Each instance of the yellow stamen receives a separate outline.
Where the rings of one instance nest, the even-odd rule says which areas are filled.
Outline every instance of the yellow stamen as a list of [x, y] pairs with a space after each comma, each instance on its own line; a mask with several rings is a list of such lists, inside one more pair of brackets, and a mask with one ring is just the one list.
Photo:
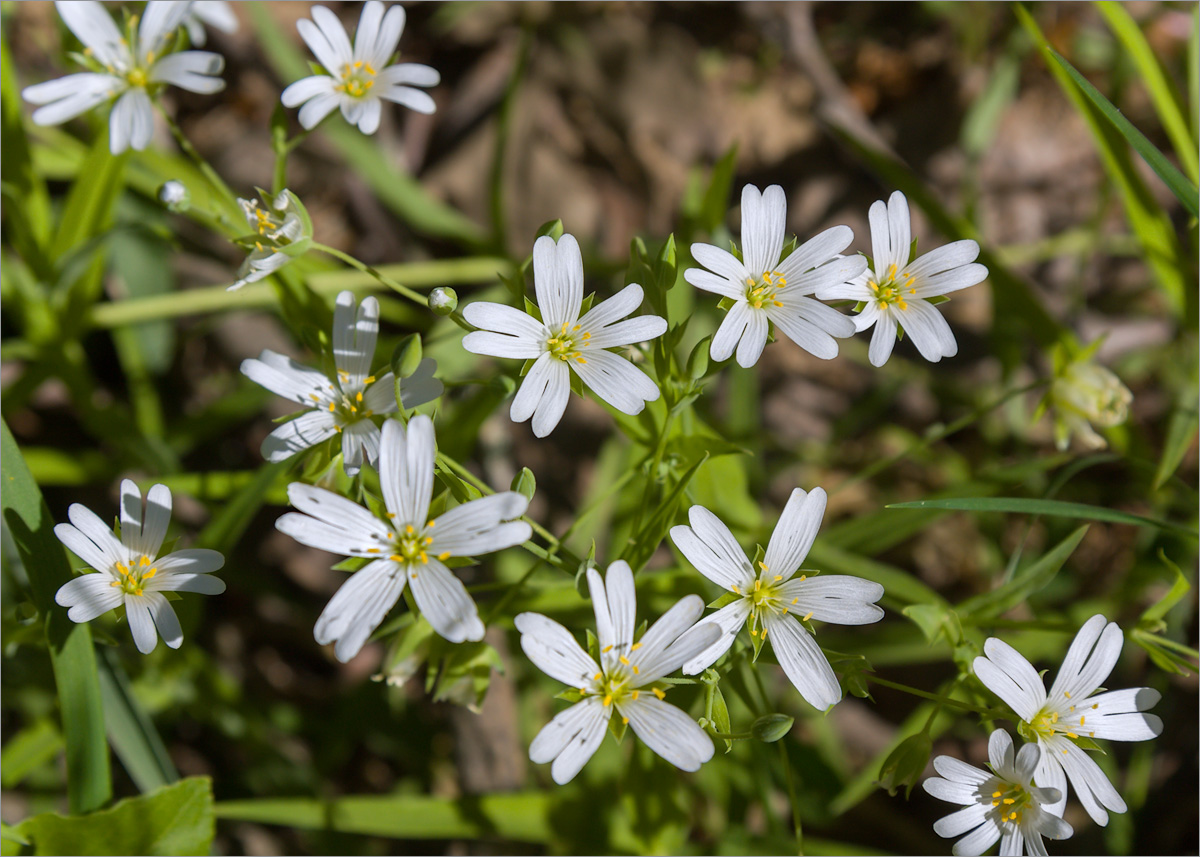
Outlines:
[[665, 693], [661, 690], [657, 688], [651, 688], [654, 694], [661, 702], [665, 697]]
[[437, 557], [440, 561], [444, 561], [451, 556], [449, 550], [438, 555]]
[[813, 615], [813, 611], [809, 611], [803, 618], [803, 621], [808, 621]]
[[606, 694], [603, 700], [603, 705], [606, 707], [610, 706], [612, 702], [612, 698], [611, 694]]
[[625, 665], [629, 665], [630, 661], [626, 656], [620, 654], [619, 658], [619, 662]]

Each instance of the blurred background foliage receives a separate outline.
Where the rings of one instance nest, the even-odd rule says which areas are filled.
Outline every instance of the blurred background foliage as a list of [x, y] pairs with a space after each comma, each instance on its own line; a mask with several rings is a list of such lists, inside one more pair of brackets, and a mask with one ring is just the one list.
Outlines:
[[[609, 295], [628, 273], [631, 240], [643, 237], [649, 266], [671, 232], [684, 270], [691, 240], [725, 244], [737, 234], [736, 189], [780, 183], [790, 199], [788, 229], [802, 237], [847, 222], [868, 253], [867, 207], [899, 187], [913, 203], [921, 249], [966, 236], [980, 240], [992, 277], [944, 307], [961, 344], [958, 357], [930, 366], [905, 343], [884, 369], [870, 368], [861, 336], [828, 363], [781, 342], [751, 371], [723, 366], [654, 459], [644, 445], [662, 412], [631, 419], [576, 397], [558, 431], [542, 442], [506, 417], [515, 371], [464, 353], [456, 326], [384, 292], [380, 360], [415, 330], [449, 388], [437, 411], [439, 447], [497, 489], [528, 466], [538, 481], [531, 513], [575, 555], [649, 560], [638, 580], [642, 619], [686, 593], [717, 594], [666, 545], [641, 539], [640, 487], [688, 481], [681, 497], [716, 510], [745, 544], [764, 543], [791, 488], [825, 486], [831, 505], [808, 565], [885, 581], [887, 618], [876, 627], [822, 629], [824, 648], [864, 658], [881, 677], [936, 692], [987, 635], [1001, 634], [1040, 667], [1055, 668], [1077, 626], [1098, 611], [1127, 630], [1125, 653], [1110, 685], [1157, 687], [1165, 732], [1157, 741], [1111, 748], [1101, 760], [1131, 808], [1100, 829], [1069, 804], [1076, 835], [1054, 854], [1197, 852], [1197, 678], [1178, 647], [1195, 644], [1196, 514], [1196, 221], [1044, 49], [1043, 38], [1196, 183], [1197, 36], [1195, 4], [757, 3], [459, 3], [412, 5], [401, 50], [443, 74], [433, 117], [389, 109], [372, 139], [331, 119], [288, 160], [287, 185], [307, 203], [319, 237], [419, 291], [452, 285], [462, 299], [503, 299], [540, 226], [556, 218], [583, 244], [589, 288]], [[826, 717], [807, 707], [773, 666], [731, 672], [723, 692], [735, 728], [770, 710], [798, 718], [779, 744], [740, 741], [693, 776], [677, 772], [634, 741], [607, 742], [573, 784], [560, 788], [526, 758], [531, 737], [558, 710], [557, 687], [521, 656], [509, 616], [533, 608], [576, 628], [592, 620], [572, 578], [516, 549], [462, 572], [491, 622], [485, 646], [451, 652], [401, 609], [360, 656], [344, 666], [312, 640], [312, 623], [344, 574], [273, 529], [299, 467], [261, 464], [260, 440], [290, 407], [238, 374], [239, 363], [266, 348], [310, 358], [337, 290], [380, 291], [374, 280], [310, 253], [275, 283], [225, 293], [240, 260], [236, 223], [164, 130], [148, 151], [109, 158], [99, 111], [62, 129], [31, 126], [19, 90], [65, 70], [66, 34], [49, 3], [3, 3], [3, 417], [55, 521], [73, 501], [110, 514], [121, 475], [173, 488], [177, 535], [227, 554], [224, 596], [178, 602], [186, 644], [139, 657], [112, 616], [91, 623], [117, 799], [194, 777], [139, 810], [143, 820], [197, 805], [195, 838], [153, 846], [201, 854], [215, 796], [215, 853], [792, 853], [798, 812], [807, 853], [949, 853], [930, 827], [946, 808], [923, 793], [881, 790], [881, 764], [902, 740], [932, 722], [933, 750], [980, 763], [988, 733], [975, 722], [863, 677], [849, 658], [838, 669], [872, 700], [849, 696]], [[227, 61], [223, 95], [168, 94], [168, 109], [221, 178], [241, 196], [270, 183], [276, 162], [270, 129], [282, 87], [305, 72], [307, 56], [294, 30], [308, 3], [238, 4], [239, 32], [208, 36]], [[2, 625], [3, 822], [68, 808], [63, 728], [32, 572], [15, 549], [14, 515], [41, 507], [6, 484]], [[1051, 419], [1033, 420], [1055, 344], [1102, 341], [1096, 356], [1135, 393], [1128, 423], [1106, 431], [1107, 451], [1055, 450]], [[1150, 518], [1150, 526], [988, 509], [885, 509], [890, 503], [941, 498], [1061, 499]], [[696, 312], [678, 345], [681, 358], [719, 322], [717, 308], [685, 284], [665, 293], [673, 321]], [[193, 212], [170, 216], [153, 199], [171, 177], [190, 186]], [[1035, 583], [1005, 602], [987, 594], [1035, 569]], [[679, 688], [677, 703], [703, 714], [704, 689]]]

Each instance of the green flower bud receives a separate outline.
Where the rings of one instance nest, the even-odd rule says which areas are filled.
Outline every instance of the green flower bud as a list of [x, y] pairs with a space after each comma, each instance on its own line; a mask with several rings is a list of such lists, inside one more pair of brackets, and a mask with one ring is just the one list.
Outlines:
[[705, 336], [693, 349], [687, 360], [687, 374], [693, 380], [699, 380], [704, 377], [708, 370], [709, 364], [709, 355], [712, 336]]
[[765, 743], [774, 743], [783, 738], [791, 729], [794, 723], [793, 717], [780, 713], [773, 713], [764, 715], [755, 720], [751, 727], [751, 731], [755, 738]]
[[428, 298], [428, 304], [431, 310], [438, 316], [449, 316], [457, 309], [458, 303], [457, 295], [454, 289], [447, 287], [437, 287], [430, 292]]
[[419, 334], [410, 334], [403, 339], [394, 351], [391, 360], [391, 369], [397, 379], [407, 378], [413, 375], [422, 359], [422, 346]]
[[880, 786], [887, 789], [890, 795], [894, 795], [899, 788], [904, 787], [906, 792], [906, 798], [921, 777], [929, 761], [932, 749], [932, 740], [928, 733], [922, 732], [903, 740], [885, 760], [880, 769]]
[[510, 489], [522, 495], [531, 501], [536, 490], [536, 479], [532, 471], [527, 467], [523, 467], [511, 483]]

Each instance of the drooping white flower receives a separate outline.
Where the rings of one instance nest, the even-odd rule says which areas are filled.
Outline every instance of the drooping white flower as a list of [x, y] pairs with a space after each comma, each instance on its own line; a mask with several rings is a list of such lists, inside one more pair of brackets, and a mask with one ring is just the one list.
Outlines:
[[386, 521], [338, 494], [302, 483], [289, 484], [289, 500], [299, 511], [282, 515], [275, 527], [302, 544], [339, 554], [371, 559], [337, 591], [315, 624], [314, 636], [322, 646], [334, 641], [336, 658], [345, 663], [357, 654], [409, 584], [422, 614], [438, 634], [452, 642], [479, 641], [485, 630], [475, 604], [462, 583], [443, 562], [452, 557], [477, 556], [521, 544], [532, 536], [530, 524], [515, 519], [524, 514], [529, 499], [513, 491], [490, 495], [456, 506], [434, 519], [427, 518], [432, 496], [436, 450], [433, 423], [426, 415], [416, 415], [406, 428], [397, 420], [387, 420], [383, 426], [379, 473], [386, 513]]
[[761, 194], [756, 186], [746, 184], [741, 195], [743, 260], [720, 248], [699, 242], [690, 246], [693, 258], [708, 270], [693, 268], [685, 270], [685, 279], [694, 286], [734, 301], [712, 341], [709, 354], [713, 360], [726, 361], [737, 350], [737, 363], [746, 369], [756, 364], [766, 344], [770, 324], [801, 347], [820, 358], [831, 359], [839, 353], [835, 337], [850, 337], [855, 330], [851, 319], [809, 297], [821, 289], [842, 284], [865, 271], [866, 263], [860, 256], [845, 258], [838, 255], [853, 241], [853, 232], [846, 226], [836, 226], [812, 238], [782, 260], [786, 222], [786, 198], [782, 188], [774, 184]]
[[1092, 427], [1111, 428], [1126, 422], [1133, 394], [1111, 370], [1091, 361], [1101, 341], [1097, 341], [1073, 356], [1061, 345], [1054, 352], [1055, 377], [1042, 405], [1051, 407], [1054, 421], [1055, 444], [1063, 452], [1069, 447], [1072, 434], [1076, 436], [1086, 449], [1101, 449], [1107, 446], [1107, 440]]
[[[230, 291], [265, 278], [308, 250], [312, 243], [313, 229], [312, 222], [305, 207], [294, 193], [285, 188], [265, 205], [256, 200], [238, 198], [238, 202], [251, 230], [251, 237], [238, 240], [250, 250], [239, 271], [237, 281], [226, 289]], [[263, 199], [269, 198], [264, 192]]]
[[133, 481], [124, 479], [121, 488], [119, 539], [101, 518], [79, 503], [68, 507], [69, 524], [58, 523], [53, 530], [60, 541], [96, 571], [78, 576], [62, 586], [56, 594], [56, 603], [69, 608], [68, 617], [76, 623], [87, 622], [123, 604], [137, 649], [145, 654], [155, 649], [159, 633], [170, 648], [178, 648], [182, 642], [182, 631], [176, 613], [162, 593], [170, 591], [216, 595], [225, 591], [225, 582], [209, 574], [223, 567], [224, 557], [217, 551], [205, 549], [185, 549], [158, 556], [170, 522], [172, 504], [171, 493], [166, 485], [156, 484], [147, 492], [144, 512], [142, 494]]
[[702, 672], [728, 650], [742, 625], [749, 624], [751, 635], [764, 642], [769, 634], [773, 651], [788, 678], [807, 701], [821, 711], [841, 700], [842, 690], [828, 660], [803, 623], [811, 619], [845, 625], [869, 624], [880, 620], [884, 611], [875, 604], [885, 591], [880, 584], [853, 576], [797, 574], [816, 536], [826, 507], [827, 495], [820, 487], [808, 493], [798, 488], [793, 491], [777, 523], [757, 573], [726, 525], [704, 506], [695, 505], [689, 509], [690, 526], [673, 526], [670, 534], [675, 545], [702, 574], [725, 590], [730, 601], [702, 622], [721, 628], [721, 636], [714, 644], [683, 665], [685, 675]]
[[[243, 360], [240, 371], [257, 384], [313, 410], [277, 427], [263, 442], [262, 456], [270, 462], [282, 461], [339, 433], [342, 437], [343, 467], [352, 476], [358, 472], [364, 459], [373, 465], [379, 454], [380, 431], [371, 417], [396, 411], [394, 374], [389, 372], [377, 378], [371, 371], [379, 325], [379, 303], [374, 297], [367, 296], [358, 307], [351, 291], [339, 293], [334, 311], [333, 348], [337, 379], [327, 378], [323, 373], [270, 350], [264, 350], [258, 359]], [[437, 363], [428, 357], [420, 362], [415, 373], [401, 382], [401, 402], [408, 410], [441, 396], [444, 384], [433, 376]]]
[[1044, 750], [1035, 778], [1038, 785], [1058, 789], [1062, 797], [1046, 808], [1061, 816], [1067, 795], [1067, 779], [1091, 818], [1103, 827], [1108, 822], [1106, 809], [1123, 814], [1128, 808], [1099, 766], [1077, 742], [1081, 739], [1102, 739], [1122, 741], [1145, 741], [1161, 735], [1162, 721], [1155, 715], [1142, 713], [1153, 707], [1162, 697], [1152, 688], [1137, 688], [1096, 693], [1115, 666], [1124, 643], [1121, 629], [1098, 614], [1084, 624], [1072, 643], [1048, 695], [1037, 670], [1011, 646], [996, 638], [987, 639], [984, 646], [985, 656], [977, 657], [973, 665], [977, 677], [1022, 719], [1017, 729], [1028, 741], [1035, 741]]
[[579, 317], [583, 299], [583, 263], [578, 243], [572, 235], [564, 233], [558, 242], [546, 235], [534, 242], [533, 257], [535, 290], [542, 321], [507, 305], [476, 301], [463, 308], [464, 319], [480, 329], [464, 336], [463, 347], [472, 353], [534, 361], [511, 405], [510, 416], [517, 423], [531, 418], [534, 435], [544, 438], [557, 426], [570, 396], [570, 374], [573, 370], [596, 395], [625, 414], [636, 415], [661, 394], [656, 384], [626, 359], [606, 349], [625, 346], [655, 338], [665, 332], [668, 323], [660, 317], [651, 315], [625, 319], [642, 304], [643, 290], [639, 284], [631, 284]]
[[186, 28], [192, 45], [201, 47], [205, 45], [207, 37], [205, 26], [212, 27], [226, 33], [236, 32], [238, 28], [238, 20], [234, 14], [230, 3], [225, 0], [192, 0], [188, 5], [187, 14], [183, 22]]
[[109, 122], [110, 150], [115, 156], [129, 148], [142, 151], [150, 142], [154, 121], [152, 99], [159, 89], [168, 84], [196, 93], [210, 94], [222, 90], [225, 83], [217, 76], [223, 71], [224, 61], [219, 54], [201, 51], [165, 52], [188, 11], [188, 3], [153, 0], [147, 3], [135, 36], [132, 31], [134, 19], [130, 21], [131, 32], [124, 36], [104, 7], [94, 0], [55, 3], [64, 23], [86, 47], [82, 58], [89, 71], [26, 87], [23, 98], [40, 106], [31, 117], [39, 125], [58, 125], [115, 98]]
[[935, 770], [943, 776], [929, 778], [922, 783], [926, 791], [936, 798], [966, 807], [939, 820], [934, 826], [935, 833], [947, 839], [964, 835], [954, 846], [953, 855], [981, 855], [999, 839], [1001, 857], [1047, 854], [1042, 837], [1058, 840], [1068, 839], [1073, 833], [1072, 827], [1048, 808], [1062, 797], [1058, 789], [1032, 786], [1032, 781], [1043, 750], [1036, 744], [1025, 743], [1015, 755], [1013, 741], [1006, 731], [997, 728], [989, 738], [989, 759], [993, 774], [948, 756], [937, 756], [933, 762]]
[[987, 278], [987, 268], [974, 262], [980, 251], [975, 240], [961, 240], [942, 246], [910, 262], [911, 226], [908, 204], [904, 194], [896, 190], [886, 203], [877, 200], [869, 211], [874, 271], [864, 273], [849, 283], [822, 287], [817, 296], [826, 299], [850, 299], [866, 304], [853, 321], [858, 332], [876, 326], [869, 348], [869, 358], [872, 365], [881, 366], [887, 362], [895, 344], [898, 326], [904, 329], [924, 359], [934, 362], [957, 354], [957, 343], [948, 323], [929, 300], [976, 284]]
[[303, 128], [312, 129], [336, 108], [340, 108], [345, 120], [367, 134], [373, 134], [379, 127], [382, 109], [381, 99], [398, 103], [418, 112], [432, 114], [436, 105], [428, 93], [412, 87], [430, 87], [439, 84], [440, 75], [434, 68], [421, 64], [407, 63], [387, 65], [395, 52], [405, 24], [405, 10], [397, 4], [384, 11], [384, 4], [378, 0], [368, 0], [363, 7], [353, 47], [338, 17], [324, 6], [314, 6], [311, 11], [313, 20], [300, 20], [297, 25], [300, 34], [328, 74], [306, 77], [289, 85], [281, 95], [283, 106], [290, 108], [303, 104], [298, 117]]
[[644, 743], [665, 760], [685, 771], [697, 771], [715, 752], [710, 738], [688, 714], [664, 701], [665, 691], [656, 683], [713, 642], [719, 632], [714, 627], [694, 625], [704, 610], [702, 599], [692, 594], [681, 599], [635, 642], [636, 596], [632, 572], [625, 561], [610, 564], [606, 582], [593, 567], [587, 574], [595, 614], [601, 664], [597, 664], [564, 626], [539, 613], [522, 613], [514, 618], [525, 654], [544, 673], [577, 689], [582, 699], [554, 717], [535, 738], [530, 747], [530, 759], [537, 764], [552, 762], [551, 775], [555, 782], [563, 785], [575, 777], [601, 744], [611, 716], [616, 712]]

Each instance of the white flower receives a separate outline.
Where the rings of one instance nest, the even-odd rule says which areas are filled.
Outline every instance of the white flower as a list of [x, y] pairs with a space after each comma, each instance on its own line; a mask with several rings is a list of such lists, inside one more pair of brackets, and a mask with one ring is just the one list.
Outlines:
[[306, 77], [289, 85], [281, 95], [283, 106], [291, 108], [304, 103], [298, 118], [303, 128], [312, 129], [339, 106], [345, 119], [366, 134], [374, 134], [380, 123], [383, 99], [404, 105], [417, 112], [429, 114], [435, 112], [435, 103], [429, 95], [413, 86], [431, 87], [439, 83], [440, 75], [434, 68], [421, 64], [406, 63], [386, 66], [395, 52], [405, 24], [405, 10], [397, 4], [384, 12], [384, 3], [368, 0], [363, 7], [353, 47], [340, 21], [333, 12], [320, 5], [311, 9], [313, 21], [300, 20], [297, 25], [300, 34], [328, 74]]
[[541, 321], [519, 310], [498, 303], [474, 302], [463, 308], [464, 319], [480, 329], [463, 338], [463, 347], [472, 353], [534, 361], [511, 405], [510, 416], [517, 423], [531, 418], [534, 435], [545, 438], [559, 423], [570, 395], [570, 374], [573, 370], [596, 395], [623, 413], [636, 415], [661, 394], [653, 381], [628, 361], [606, 349], [626, 346], [660, 336], [668, 328], [665, 320], [657, 316], [626, 317], [641, 305], [644, 292], [639, 284], [631, 284], [612, 297], [597, 304], [580, 318], [583, 295], [583, 266], [579, 246], [573, 236], [565, 233], [557, 243], [547, 235], [534, 242], [533, 263], [536, 295]]
[[943, 776], [930, 778], [922, 783], [926, 791], [936, 798], [966, 807], [939, 820], [934, 826], [935, 833], [947, 839], [967, 834], [954, 845], [953, 855], [981, 855], [999, 839], [1001, 857], [1018, 857], [1026, 852], [1030, 855], [1047, 855], [1042, 837], [1058, 840], [1068, 839], [1073, 833], [1072, 827], [1047, 808], [1062, 796], [1056, 788], [1036, 788], [1031, 783], [1043, 751], [1035, 744], [1025, 744], [1015, 755], [1013, 741], [1006, 731], [997, 728], [989, 738], [989, 759], [993, 774], [948, 756], [938, 756], [933, 760], [934, 769]]
[[381, 520], [365, 509], [333, 492], [300, 483], [289, 484], [289, 500], [302, 513], [286, 513], [276, 523], [277, 529], [306, 545], [335, 553], [372, 559], [339, 589], [316, 622], [314, 634], [318, 644], [335, 643], [335, 656], [344, 663], [356, 655], [410, 583], [417, 606], [438, 635], [454, 643], [482, 640], [485, 631], [474, 602], [461, 582], [443, 562], [452, 557], [477, 556], [521, 544], [532, 536], [530, 524], [514, 520], [524, 513], [529, 500], [513, 491], [490, 495], [456, 506], [435, 519], [427, 518], [434, 485], [435, 440], [432, 420], [419, 414], [405, 427], [395, 419], [384, 422], [379, 473], [387, 520]]
[[807, 296], [825, 287], [842, 284], [863, 272], [867, 263], [860, 257], [844, 258], [838, 255], [853, 239], [853, 232], [846, 226], [836, 226], [810, 239], [781, 261], [786, 226], [786, 198], [781, 187], [772, 184], [763, 194], [754, 185], [746, 185], [742, 192], [742, 262], [726, 250], [704, 243], [691, 244], [692, 257], [708, 270], [693, 268], [685, 271], [685, 279], [694, 286], [734, 301], [711, 343], [710, 358], [725, 361], [737, 350], [737, 363], [746, 369], [756, 364], [767, 341], [769, 323], [801, 347], [820, 358], [831, 359], [839, 353], [835, 337], [849, 337], [855, 332], [851, 319]]
[[577, 689], [582, 699], [553, 718], [535, 738], [530, 747], [530, 760], [539, 764], [554, 761], [550, 772], [556, 784], [567, 784], [580, 770], [600, 746], [614, 710], [645, 744], [665, 760], [685, 771], [695, 771], [714, 754], [712, 740], [687, 713], [664, 701], [665, 691], [655, 683], [679, 668], [681, 664], [712, 643], [718, 633], [715, 628], [694, 625], [705, 608], [697, 595], [684, 596], [635, 642], [636, 596], [632, 572], [625, 561], [616, 561], [607, 568], [607, 587], [596, 569], [588, 569], [588, 581], [595, 614], [601, 665], [588, 655], [564, 626], [539, 613], [522, 613], [514, 618], [525, 654], [544, 673]]
[[102, 103], [116, 99], [109, 119], [110, 149], [115, 156], [129, 148], [142, 151], [150, 142], [154, 120], [151, 97], [164, 85], [171, 84], [192, 92], [210, 94], [222, 90], [225, 83], [217, 76], [223, 71], [224, 59], [217, 53], [195, 51], [163, 54], [187, 12], [188, 3], [153, 0], [146, 5], [137, 34], [125, 38], [103, 6], [94, 0], [75, 2], [56, 2], [57, 9], [65, 24], [86, 47], [82, 58], [91, 70], [25, 88], [23, 98], [40, 106], [31, 117], [39, 125], [59, 125]]
[[1108, 443], [1093, 427], [1111, 428], [1126, 422], [1133, 395], [1115, 374], [1106, 368], [1091, 362], [1092, 347], [1073, 360], [1056, 354], [1056, 374], [1045, 401], [1053, 408], [1056, 447], [1063, 452], [1069, 447], [1071, 435], [1075, 434], [1086, 449], [1103, 449]]
[[785, 673], [804, 699], [821, 711], [841, 700], [841, 687], [825, 655], [803, 623], [811, 619], [846, 625], [868, 624], [880, 620], [884, 611], [874, 604], [885, 592], [880, 584], [852, 576], [803, 574], [794, 579], [816, 536], [826, 507], [827, 495], [820, 487], [807, 494], [799, 487], [793, 491], [772, 534], [757, 574], [727, 526], [706, 508], [696, 505], [689, 509], [690, 526], [673, 526], [671, 537], [676, 546], [703, 575], [727, 591], [726, 599], [732, 600], [700, 624], [720, 627], [721, 636], [714, 644], [684, 664], [684, 674], [696, 674], [707, 668], [728, 650], [742, 625], [749, 623], [751, 635], [763, 642], [770, 635], [772, 648]]
[[250, 238], [238, 240], [247, 246], [250, 252], [239, 270], [239, 279], [226, 290], [231, 291], [264, 278], [280, 269], [294, 258], [305, 253], [311, 244], [313, 226], [306, 209], [295, 194], [285, 188], [265, 207], [257, 200], [239, 198], [238, 202], [252, 231]]
[[171, 649], [180, 647], [183, 635], [177, 616], [162, 592], [193, 592], [215, 596], [226, 589], [224, 581], [209, 574], [223, 567], [224, 558], [218, 551], [203, 549], [180, 550], [158, 557], [171, 517], [171, 494], [167, 486], [158, 483], [148, 490], [144, 514], [141, 493], [133, 481], [124, 479], [121, 488], [119, 539], [95, 513], [77, 503], [68, 508], [70, 524], [58, 523], [53, 530], [60, 541], [97, 572], [84, 574], [64, 584], [56, 593], [56, 603], [69, 608], [68, 617], [76, 623], [87, 622], [123, 604], [136, 647], [144, 654], [155, 649], [159, 633]]
[[183, 23], [187, 30], [191, 44], [197, 46], [203, 46], [206, 42], [206, 25], [228, 33], [236, 32], [238, 28], [238, 21], [229, 2], [225, 0], [193, 0], [188, 5], [187, 14]]
[[825, 287], [817, 292], [822, 299], [851, 299], [866, 304], [853, 320], [858, 332], [876, 325], [869, 349], [871, 365], [882, 366], [887, 362], [895, 344], [898, 326], [902, 327], [925, 359], [934, 362], [957, 354], [957, 344], [949, 325], [929, 300], [979, 283], [989, 275], [985, 266], [974, 263], [979, 251], [978, 243], [972, 240], [956, 241], [938, 248], [910, 262], [911, 229], [908, 205], [904, 195], [898, 191], [892, 194], [888, 202], [876, 201], [869, 212], [873, 254], [874, 272], [863, 274], [850, 283]]
[[[379, 455], [380, 431], [370, 417], [391, 413], [397, 410], [393, 372], [377, 378], [370, 373], [378, 331], [379, 305], [375, 297], [366, 297], [358, 309], [352, 291], [339, 293], [334, 311], [333, 348], [337, 377], [333, 381], [320, 372], [270, 350], [264, 350], [258, 359], [243, 360], [240, 371], [257, 384], [313, 410], [279, 426], [263, 441], [262, 456], [274, 463], [321, 443], [336, 434], [342, 434], [343, 467], [348, 475], [356, 475], [364, 459], [373, 464]], [[401, 399], [406, 410], [440, 397], [444, 385], [433, 376], [437, 362], [428, 358], [421, 360], [414, 375], [401, 381]]]
[[1147, 687], [1104, 692], [1094, 696], [1115, 665], [1123, 645], [1123, 635], [1116, 623], [1107, 623], [1103, 615], [1095, 615], [1085, 623], [1070, 646], [1050, 692], [1046, 692], [1041, 675], [1014, 648], [994, 637], [985, 641], [984, 654], [973, 662], [976, 676], [1022, 719], [1018, 729], [1027, 740], [1035, 741], [1044, 751], [1035, 776], [1038, 785], [1059, 789], [1062, 797], [1047, 809], [1061, 816], [1066, 799], [1068, 778], [1087, 812], [1101, 827], [1108, 823], [1106, 808], [1122, 814], [1128, 808], [1096, 762], [1076, 742], [1080, 739], [1104, 739], [1122, 741], [1143, 741], [1159, 736], [1163, 724], [1158, 716], [1140, 713], [1152, 708], [1161, 698], [1157, 691]]

